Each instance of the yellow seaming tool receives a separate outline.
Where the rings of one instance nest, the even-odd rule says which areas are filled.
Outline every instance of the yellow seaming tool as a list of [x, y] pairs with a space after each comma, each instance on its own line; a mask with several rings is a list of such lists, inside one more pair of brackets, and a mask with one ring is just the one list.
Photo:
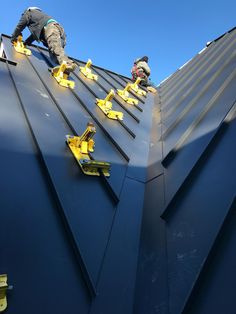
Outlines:
[[102, 172], [102, 174], [107, 177], [111, 176], [109, 172], [111, 166], [109, 162], [100, 161], [92, 159], [91, 154], [94, 150], [95, 143], [92, 137], [96, 134], [96, 129], [92, 122], [87, 124], [87, 128], [81, 136], [74, 136], [66, 135], [66, 141], [73, 154], [82, 170], [86, 175], [96, 176], [100, 176]]
[[139, 95], [144, 96], [146, 96], [147, 93], [145, 93], [147, 92], [139, 88], [138, 84], [140, 83], [141, 79], [139, 76], [134, 83], [130, 83], [130, 88]]
[[98, 76], [92, 73], [91, 68], [92, 63], [91, 59], [88, 59], [88, 60], [85, 66], [83, 67], [81, 66], [79, 67], [81, 72], [89, 79], [96, 80], [98, 79]]
[[8, 285], [7, 282], [7, 274], [1, 274], [0, 277], [0, 313], [6, 310], [7, 308], [7, 290], [12, 290], [13, 288], [13, 287]]
[[123, 120], [123, 113], [121, 112], [112, 110], [112, 104], [111, 100], [114, 96], [115, 95], [114, 90], [111, 89], [109, 93], [106, 97], [105, 99], [97, 99], [96, 97], [96, 103], [99, 107], [104, 113], [108, 118], [116, 120]]
[[19, 35], [17, 39], [17, 41], [13, 42], [13, 45], [16, 51], [19, 53], [26, 54], [24, 55], [30, 56], [31, 54], [31, 50], [26, 48], [25, 47], [25, 46], [22, 39], [23, 39], [22, 36], [23, 35]]
[[68, 88], [74, 89], [75, 85], [75, 82], [71, 80], [68, 80], [69, 73], [68, 75], [67, 70], [67, 65], [65, 61], [63, 61], [62, 64], [51, 69], [51, 72], [53, 76], [61, 86], [66, 87], [70, 87]]
[[134, 105], [138, 105], [138, 100], [133, 98], [129, 97], [130, 96], [129, 91], [131, 88], [131, 83], [130, 84], [129, 82], [123, 90], [117, 89], [117, 92], [120, 97], [126, 102], [129, 104]]

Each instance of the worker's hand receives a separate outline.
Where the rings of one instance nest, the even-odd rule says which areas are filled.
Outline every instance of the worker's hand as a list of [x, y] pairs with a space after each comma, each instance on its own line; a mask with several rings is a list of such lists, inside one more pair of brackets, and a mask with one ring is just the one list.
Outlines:
[[27, 46], [31, 45], [31, 41], [30, 41], [26, 39], [27, 40], [23, 41], [24, 46]]
[[11, 37], [11, 40], [10, 38], [12, 45], [15, 41], [16, 43], [18, 39], [18, 36], [24, 37], [23, 36], [21, 32], [17, 37]]
[[13, 37], [12, 36], [10, 40], [12, 44], [15, 44], [13, 43], [17, 41], [17, 38]]

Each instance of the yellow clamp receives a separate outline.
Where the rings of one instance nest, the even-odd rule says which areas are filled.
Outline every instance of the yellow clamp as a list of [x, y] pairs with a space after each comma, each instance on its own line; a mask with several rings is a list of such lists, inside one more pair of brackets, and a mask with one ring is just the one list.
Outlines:
[[7, 276], [6, 274], [2, 274], [1, 276], [0, 274], [0, 312], [2, 312], [6, 310], [7, 306], [7, 298], [6, 296], [7, 290], [11, 290], [12, 288], [12, 286], [8, 286], [7, 281]]
[[88, 78], [93, 80], [97, 80], [98, 78], [98, 76], [92, 73], [91, 68], [92, 62], [89, 58], [85, 66], [83, 67], [81, 66], [79, 67], [81, 72]]
[[104, 176], [109, 177], [110, 175], [109, 171], [111, 166], [110, 163], [102, 161], [94, 160], [91, 158], [90, 153], [94, 151], [95, 142], [92, 138], [96, 132], [95, 126], [91, 122], [87, 124], [87, 128], [81, 136], [73, 136], [67, 135], [66, 137], [68, 145], [82, 170], [86, 175], [99, 176], [101, 175], [101, 171]]
[[69, 74], [66, 73], [67, 67], [67, 65], [65, 61], [63, 61], [61, 65], [53, 68], [51, 74], [52, 72], [52, 74], [59, 84], [60, 85], [64, 87], [68, 87], [72, 89], [74, 89], [75, 83], [74, 81], [68, 79]]
[[130, 82], [130, 88], [134, 91], [139, 95], [144, 96], [146, 96], [147, 93], [145, 93], [147, 92], [139, 88], [138, 84], [140, 83], [141, 79], [142, 78], [138, 77], [135, 82], [131, 84]]
[[117, 89], [117, 92], [120, 97], [126, 102], [129, 104], [134, 105], [138, 105], [138, 100], [133, 98], [129, 97], [129, 90], [131, 89], [131, 85], [129, 82], [124, 89], [124, 90]]
[[108, 118], [116, 120], [123, 120], [123, 113], [121, 112], [112, 110], [112, 104], [111, 100], [114, 96], [115, 95], [114, 90], [111, 89], [109, 93], [104, 100], [96, 98], [96, 103], [99, 107], [104, 113]]
[[21, 35], [19, 35], [17, 39], [17, 41], [13, 42], [14, 47], [17, 52], [20, 53], [30, 56], [28, 55], [31, 55], [31, 50], [26, 48], [25, 47], [25, 46], [22, 40], [23, 39]]

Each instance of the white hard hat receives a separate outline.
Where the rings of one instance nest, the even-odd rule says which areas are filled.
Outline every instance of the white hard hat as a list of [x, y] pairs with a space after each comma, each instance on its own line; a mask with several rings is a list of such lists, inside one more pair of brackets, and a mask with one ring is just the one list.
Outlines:
[[37, 10], [42, 11], [40, 8], [36, 7], [28, 7], [26, 11], [33, 10]]

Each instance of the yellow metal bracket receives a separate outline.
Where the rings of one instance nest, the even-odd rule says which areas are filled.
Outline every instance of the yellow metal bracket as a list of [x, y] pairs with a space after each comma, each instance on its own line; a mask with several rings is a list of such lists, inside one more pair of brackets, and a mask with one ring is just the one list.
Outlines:
[[6, 295], [7, 291], [8, 290], [13, 288], [7, 284], [7, 276], [6, 274], [2, 274], [1, 276], [0, 274], [0, 312], [2, 312], [6, 310], [7, 306], [7, 299]]
[[144, 96], [146, 96], [147, 93], [145, 93], [147, 92], [139, 88], [138, 84], [140, 83], [141, 79], [139, 76], [136, 81], [134, 83], [130, 84], [130, 88], [139, 95]]
[[88, 78], [93, 80], [97, 80], [98, 78], [98, 76], [92, 73], [91, 68], [92, 62], [89, 58], [85, 66], [83, 67], [81, 66], [79, 67], [81, 72]]
[[60, 66], [57, 66], [52, 69], [52, 74], [59, 84], [60, 85], [64, 87], [68, 87], [72, 89], [74, 89], [75, 83], [74, 81], [68, 80], [68, 74], [64, 72], [67, 70], [66, 62], [64, 60]]
[[134, 105], [138, 105], [138, 100], [133, 98], [129, 97], [129, 90], [131, 89], [131, 85], [129, 82], [123, 90], [117, 89], [117, 92], [120, 97], [126, 102], [129, 104]]
[[25, 47], [25, 46], [22, 40], [23, 39], [21, 35], [19, 35], [17, 39], [17, 41], [13, 42], [14, 47], [17, 52], [20, 53], [30, 56], [28, 55], [31, 55], [31, 50], [26, 48]]
[[92, 138], [96, 132], [96, 129], [93, 123], [88, 123], [87, 128], [81, 136], [72, 136], [68, 135], [66, 140], [68, 145], [82, 170], [86, 175], [100, 176], [102, 171], [104, 176], [109, 177], [111, 173], [109, 173], [111, 165], [107, 162], [94, 160], [91, 158], [90, 153], [94, 151], [95, 142]]
[[114, 96], [115, 95], [114, 90], [111, 89], [111, 90], [104, 100], [100, 99], [96, 99], [96, 103], [99, 107], [104, 113], [108, 118], [116, 120], [123, 120], [123, 113], [121, 112], [112, 110], [112, 104], [111, 100]]

